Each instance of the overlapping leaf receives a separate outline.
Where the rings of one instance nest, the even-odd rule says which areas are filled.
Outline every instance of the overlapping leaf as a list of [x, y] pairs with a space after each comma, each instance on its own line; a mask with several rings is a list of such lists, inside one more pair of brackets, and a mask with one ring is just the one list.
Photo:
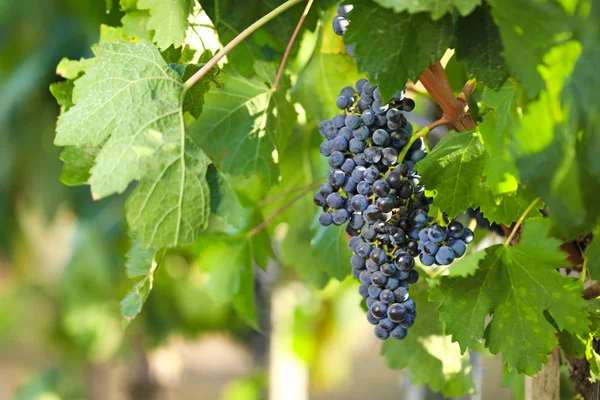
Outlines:
[[351, 23], [344, 37], [344, 41], [348, 44], [356, 44], [355, 49], [357, 64], [361, 72], [368, 72], [370, 80], [379, 87], [384, 97], [391, 98], [394, 93], [403, 89], [409, 79], [416, 80], [430, 63], [438, 61], [443, 55], [453, 39], [452, 20], [450, 16], [446, 16], [437, 21], [431, 20], [428, 13], [411, 14], [405, 13], [398, 14], [381, 7], [370, 1], [363, 1], [356, 5], [351, 14]]
[[465, 63], [467, 71], [488, 87], [495, 89], [500, 88], [508, 76], [502, 55], [503, 49], [498, 28], [494, 22], [490, 13], [489, 6], [485, 5], [475, 9], [470, 15], [458, 19], [456, 23], [456, 55], [459, 60]]
[[500, 30], [504, 51], [504, 57], [512, 73], [523, 85], [531, 97], [534, 97], [546, 86], [538, 71], [538, 65], [543, 64], [543, 58], [547, 51], [559, 42], [559, 38], [569, 34], [570, 30], [570, 19], [561, 6], [554, 2], [543, 2], [531, 0], [489, 0], [488, 2], [492, 7], [492, 12]]
[[454, 217], [476, 203], [487, 155], [477, 132], [467, 131], [463, 132], [451, 132], [438, 143], [431, 153], [417, 164], [418, 173], [422, 176], [421, 182], [427, 189], [436, 191], [435, 204], [450, 216]]
[[333, 226], [331, 227], [319, 227], [315, 235], [312, 245], [314, 254], [323, 264], [328, 275], [341, 281], [345, 279], [349, 274], [351, 270], [349, 262], [352, 254], [348, 247], [348, 240], [345, 231]]
[[[283, 118], [284, 115], [296, 115], [282, 110], [293, 106], [280, 97], [275, 96], [263, 79], [257, 78], [248, 79], [236, 74], [229, 75], [223, 87], [212, 91], [207, 94], [203, 113], [191, 128], [193, 138], [209, 155], [222, 172], [243, 176], [259, 175], [268, 186], [278, 182], [279, 171], [275, 155], [277, 136], [288, 136], [294, 126], [295, 118]], [[275, 70], [269, 64], [257, 63], [258, 76], [274, 76]]]
[[[540, 369], [548, 354], [557, 344], [555, 327], [543, 316], [547, 311], [560, 330], [566, 330], [574, 334], [585, 334], [588, 329], [587, 305], [581, 296], [582, 285], [579, 281], [561, 276], [556, 269], [565, 265], [565, 256], [558, 248], [561, 241], [547, 238], [548, 220], [532, 221], [525, 226], [520, 243], [516, 248], [498, 244], [485, 250], [486, 256], [479, 262], [479, 268], [474, 275], [464, 278], [443, 278], [438, 286], [431, 289], [430, 300], [441, 303], [438, 309], [441, 320], [446, 324], [446, 331], [460, 344], [462, 351], [484, 341], [492, 353], [502, 352], [504, 362], [508, 367], [531, 375]], [[490, 313], [493, 319], [486, 325], [486, 319]]]
[[138, 0], [137, 7], [143, 10], [149, 10], [150, 18], [147, 23], [147, 28], [155, 31], [153, 40], [161, 50], [166, 50], [171, 44], [178, 48], [184, 39], [186, 30], [188, 27], [188, 17], [191, 11], [193, 4], [193, 0]]

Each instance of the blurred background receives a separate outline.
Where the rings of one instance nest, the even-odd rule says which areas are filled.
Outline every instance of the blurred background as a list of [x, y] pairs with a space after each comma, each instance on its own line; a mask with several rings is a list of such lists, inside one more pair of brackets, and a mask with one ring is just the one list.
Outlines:
[[[53, 146], [54, 130], [59, 108], [47, 87], [58, 79], [55, 67], [64, 56], [73, 59], [92, 56], [89, 47], [99, 39], [100, 25], [119, 26], [122, 13], [110, 0], [0, 0], [0, 235], [0, 399], [39, 400], [76, 399], [199, 399], [252, 400], [265, 398], [293, 400], [320, 399], [443, 399], [425, 387], [413, 385], [405, 372], [389, 368], [380, 354], [380, 345], [364, 319], [354, 281], [325, 283], [317, 290], [299, 282], [283, 266], [271, 261], [265, 271], [256, 272], [256, 292], [260, 315], [260, 333], [247, 327], [236, 315], [230, 304], [215, 304], [205, 290], [205, 273], [182, 255], [170, 255], [156, 276], [155, 285], [141, 316], [126, 329], [122, 329], [118, 303], [131, 285], [124, 272], [125, 254], [129, 246], [124, 223], [124, 196], [93, 203], [88, 187], [67, 187], [58, 181], [61, 172], [60, 149]], [[511, 390], [502, 386], [502, 381], [522, 390], [522, 379], [508, 380], [497, 357], [470, 354], [476, 383], [482, 390], [479, 395], [463, 398], [511, 399]], [[435, 107], [423, 99], [416, 123], [433, 120]]]

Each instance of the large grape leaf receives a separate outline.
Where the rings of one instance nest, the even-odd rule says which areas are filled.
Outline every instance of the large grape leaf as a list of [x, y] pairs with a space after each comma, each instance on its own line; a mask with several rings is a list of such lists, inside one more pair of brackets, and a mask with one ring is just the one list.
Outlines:
[[459, 18], [456, 24], [456, 51], [457, 59], [465, 63], [468, 72], [489, 88], [497, 89], [500, 88], [508, 76], [502, 55], [503, 49], [498, 28], [491, 17], [489, 6], [486, 5], [478, 7], [468, 16]]
[[[600, 214], [600, 203], [596, 200], [600, 190], [600, 181], [594, 171], [597, 155], [598, 144], [593, 129], [580, 131], [569, 123], [569, 109], [562, 106], [560, 97], [564, 82], [573, 71], [577, 57], [580, 53], [581, 47], [578, 42], [569, 42], [550, 51], [545, 58], [545, 64], [549, 66], [538, 69], [547, 83], [548, 89], [542, 92], [537, 100], [529, 104], [524, 114], [521, 126], [517, 131], [513, 142], [514, 150], [522, 181], [546, 202], [550, 216], [552, 233], [560, 237], [574, 238], [593, 229]], [[566, 104], [570, 104], [568, 96]]]
[[75, 106], [60, 117], [55, 142], [58, 146], [102, 147], [98, 154], [89, 180], [93, 193], [99, 198], [124, 191], [132, 181], [138, 180], [139, 184], [128, 200], [127, 209], [128, 221], [144, 245], [159, 248], [192, 242], [199, 231], [205, 228], [210, 209], [210, 196], [205, 177], [210, 160], [187, 137], [184, 124], [182, 106], [183, 84], [180, 75], [167, 65], [156, 48], [148, 42], [143, 41], [137, 44], [121, 42], [103, 43], [94, 47], [98, 62], [76, 81], [73, 99]]
[[[503, 362], [510, 368], [531, 376], [541, 368], [551, 350], [557, 345], [556, 329], [545, 317], [546, 311], [559, 329], [582, 335], [587, 332], [589, 322], [586, 304], [581, 295], [582, 285], [580, 281], [562, 276], [556, 269], [565, 265], [565, 255], [559, 249], [560, 241], [547, 237], [548, 220], [530, 221], [524, 228], [518, 247], [498, 245], [487, 248], [475, 274], [464, 278], [442, 278], [439, 285], [430, 289], [430, 300], [440, 303], [438, 309], [440, 318], [446, 325], [446, 333], [451, 334], [453, 339], [459, 343], [462, 351], [475, 346], [484, 340], [492, 354], [502, 352]], [[492, 319], [486, 325], [486, 320], [491, 313]]]
[[143, 306], [153, 287], [154, 274], [158, 265], [158, 259], [155, 263], [154, 258], [156, 254], [156, 250], [152, 248], [147, 248], [135, 237], [131, 238], [132, 245], [126, 256], [126, 273], [129, 278], [140, 278], [121, 301], [121, 314], [123, 318], [122, 326], [126, 326], [141, 313]]
[[544, 81], [538, 71], [538, 65], [543, 64], [543, 58], [547, 51], [561, 40], [570, 30], [570, 18], [561, 6], [554, 2], [547, 1], [543, 2], [532, 0], [489, 0], [488, 2], [492, 7], [492, 13], [500, 30], [504, 51], [504, 57], [512, 73], [523, 85], [531, 97], [535, 97], [545, 86]]
[[487, 155], [477, 132], [470, 131], [460, 132], [453, 131], [444, 137], [436, 146], [431, 153], [417, 164], [418, 171], [421, 176], [421, 183], [429, 190], [435, 190], [435, 204], [450, 216], [454, 217], [476, 203]]
[[[279, 177], [279, 170], [275, 156], [277, 136], [289, 135], [294, 126], [295, 118], [284, 118], [281, 110], [292, 106], [280, 96], [274, 96], [265, 80], [258, 77], [246, 78], [236, 74], [230, 74], [222, 87], [206, 94], [204, 112], [190, 128], [194, 139], [209, 155], [222, 172], [243, 176], [259, 175], [267, 185], [277, 184]], [[261, 76], [274, 76], [275, 70], [269, 64], [257, 63], [257, 71], [262, 71]]]
[[344, 37], [345, 43], [356, 45], [355, 49], [357, 64], [361, 72], [368, 72], [370, 80], [379, 87], [384, 97], [391, 98], [394, 93], [404, 88], [406, 83], [409, 79], [416, 80], [430, 63], [438, 61], [443, 55], [452, 41], [453, 37], [452, 17], [446, 16], [437, 21], [433, 21], [427, 13], [412, 14], [404, 13], [397, 14], [379, 6], [371, 1], [362, 1], [356, 5], [350, 16], [351, 23]]
[[191, 0], [138, 0], [137, 9], [149, 10], [150, 17], [147, 23], [147, 28], [155, 31], [153, 40], [161, 50], [166, 50], [171, 44], [178, 48], [185, 38], [185, 34], [189, 24], [187, 20], [194, 2]]
[[410, 328], [407, 338], [401, 341], [390, 339], [385, 342], [382, 347], [382, 354], [390, 368], [398, 369], [407, 368], [412, 382], [418, 385], [427, 384], [435, 391], [441, 391], [447, 397], [458, 396], [474, 390], [472, 378], [470, 373], [471, 365], [469, 355], [461, 355], [460, 346], [450, 340], [450, 336], [444, 336], [443, 327], [437, 317], [435, 305], [427, 300], [427, 286], [422, 282], [411, 286], [410, 294], [417, 304], [418, 314], [414, 326]]
[[519, 117], [517, 113], [517, 103], [518, 89], [513, 82], [508, 81], [497, 91], [485, 88], [482, 98], [482, 107], [487, 107], [487, 113], [477, 126], [489, 157], [486, 162], [484, 173], [486, 177], [486, 184], [494, 194], [500, 194], [516, 190], [518, 183], [517, 178], [518, 172], [509, 150], [509, 145], [514, 137], [514, 132], [517, 128], [519, 123]]

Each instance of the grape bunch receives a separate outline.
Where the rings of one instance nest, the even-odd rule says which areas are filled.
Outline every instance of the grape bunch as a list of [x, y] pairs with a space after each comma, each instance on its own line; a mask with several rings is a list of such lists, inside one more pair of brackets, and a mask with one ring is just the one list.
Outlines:
[[473, 238], [472, 232], [454, 220], [445, 228], [437, 224], [428, 215], [432, 199], [426, 196], [418, 175], [414, 170], [415, 163], [427, 156], [421, 139], [411, 140], [413, 128], [404, 114], [413, 110], [415, 103], [401, 92], [385, 103], [379, 90], [365, 79], [360, 79], [355, 86], [343, 88], [335, 101], [341, 112], [332, 119], [320, 122], [319, 131], [324, 139], [320, 146], [320, 153], [327, 158], [330, 168], [328, 179], [314, 195], [314, 201], [323, 211], [319, 218], [320, 225], [345, 226], [346, 233], [350, 236], [349, 246], [354, 254], [351, 259], [352, 275], [361, 282], [359, 292], [366, 300], [368, 322], [375, 325], [375, 336], [382, 340], [391, 337], [397, 339], [405, 338], [416, 317], [416, 305], [409, 295], [409, 285], [417, 282], [419, 274], [415, 268], [415, 257], [419, 256], [423, 264], [447, 265], [455, 258], [463, 256], [467, 245]]
[[[338, 4], [336, 10], [337, 14], [334, 18], [332, 22], [333, 29], [334, 33], [340, 36], [343, 36], [349, 24], [348, 15], [353, 8], [353, 5], [348, 5]], [[345, 49], [348, 54], [354, 57], [354, 45], [344, 45]]]

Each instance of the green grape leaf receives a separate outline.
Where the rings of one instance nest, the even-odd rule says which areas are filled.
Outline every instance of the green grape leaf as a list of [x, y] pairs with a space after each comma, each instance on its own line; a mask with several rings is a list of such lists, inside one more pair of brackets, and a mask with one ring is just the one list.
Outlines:
[[127, 202], [127, 215], [129, 223], [145, 246], [160, 248], [193, 242], [198, 233], [205, 228], [210, 209], [210, 193], [205, 177], [210, 160], [187, 137], [184, 124], [181, 97], [183, 86], [180, 75], [168, 66], [152, 44], [144, 41], [136, 44], [120, 42], [100, 44], [93, 49], [99, 62], [75, 82], [74, 101], [76, 105], [59, 118], [55, 143], [60, 146], [101, 147], [89, 180], [93, 193], [99, 198], [124, 191], [132, 181], [138, 179], [139, 183]]
[[458, 60], [464, 62], [470, 75], [472, 75], [488, 87], [494, 89], [499, 89], [507, 79], [508, 75], [502, 55], [503, 49], [498, 28], [495, 24], [491, 15], [489, 6], [485, 5], [476, 8], [474, 12], [465, 17], [460, 17], [456, 23], [456, 55]]
[[128, 292], [121, 302], [120, 307], [121, 314], [123, 318], [122, 324], [123, 328], [127, 326], [141, 313], [143, 306], [149, 295], [152, 289], [151, 279], [143, 279], [134, 285], [132, 289]]
[[145, 10], [136, 10], [126, 13], [121, 20], [122, 26], [122, 32], [133, 41], [137, 42], [141, 40], [152, 40], [152, 32], [146, 27], [150, 18], [150, 13]]
[[477, 198], [487, 155], [478, 134], [472, 131], [450, 132], [439, 142], [429, 155], [419, 162], [416, 167], [421, 177], [421, 183], [429, 190], [435, 191], [435, 204], [452, 218], [456, 216], [475, 203]]
[[548, 89], [540, 93], [538, 99], [529, 104], [523, 115], [521, 127], [516, 131], [513, 143], [513, 150], [523, 183], [544, 200], [548, 208], [551, 224], [551, 233], [556, 236], [571, 239], [592, 230], [596, 224], [600, 215], [600, 204], [596, 201], [600, 188], [600, 180], [595, 173], [594, 163], [597, 157], [594, 149], [598, 148], [593, 129], [580, 132], [568, 122], [569, 110], [563, 108], [563, 104], [572, 104], [568, 94], [565, 100], [561, 100], [561, 91], [564, 83], [574, 70], [576, 60], [582, 48], [578, 42], [569, 42], [561, 46], [554, 47], [544, 58], [546, 67], [539, 67], [540, 73], [546, 82]]
[[97, 63], [97, 59], [93, 58], [89, 59], [82, 58], [79, 60], [70, 60], [64, 57], [57, 66], [56, 70], [56, 74], [66, 79], [71, 80], [75, 80], [84, 73], [87, 69], [91, 67]]
[[[502, 224], [509, 226], [518, 220], [532, 202], [537, 198], [535, 194], [524, 187], [520, 186], [517, 191], [497, 197], [489, 190], [484, 188], [478, 192], [478, 197], [476, 203], [480, 208], [480, 210], [486, 219], [493, 223]], [[532, 220], [542, 217], [540, 210], [543, 206], [540, 202], [538, 209], [529, 213], [525, 220]]]
[[460, 347], [456, 343], [452, 343], [451, 338], [443, 335], [443, 327], [437, 318], [434, 304], [427, 301], [427, 289], [424, 282], [411, 286], [411, 296], [418, 305], [418, 314], [414, 326], [410, 328], [407, 338], [401, 341], [390, 339], [385, 341], [382, 347], [382, 354], [390, 368], [398, 369], [407, 368], [412, 382], [418, 385], [428, 384], [433, 391], [440, 391], [447, 397], [458, 396], [475, 391], [470, 373], [471, 365], [469, 355], [461, 355]]
[[189, 25], [188, 18], [193, 4], [193, 0], [138, 0], [137, 9], [149, 10], [150, 18], [147, 23], [147, 28], [154, 31], [154, 41], [161, 50], [167, 49], [171, 44], [178, 48], [185, 38], [186, 31]]
[[[282, 98], [273, 96], [269, 86], [263, 79], [255, 78], [248, 79], [236, 74], [229, 74], [224, 86], [212, 91], [207, 94], [203, 113], [191, 127], [192, 137], [205, 150], [222, 172], [233, 175], [242, 175], [246, 176], [257, 175], [268, 185], [277, 184], [279, 177], [279, 170], [275, 156], [277, 136], [289, 135], [295, 123], [295, 118], [274, 123], [274, 119], [279, 118], [278, 108], [290, 105], [277, 103]], [[269, 65], [256, 62], [257, 70], [274, 77], [275, 70]]]
[[145, 248], [139, 240], [132, 238], [131, 240], [132, 244], [130, 249], [126, 255], [126, 261], [125, 265], [128, 278], [136, 278], [147, 275], [152, 268], [152, 265], [156, 250], [152, 248]]
[[[430, 63], [438, 61], [443, 55], [449, 46], [453, 38], [452, 18], [448, 15], [437, 21], [432, 21], [428, 13], [421, 13], [412, 15], [407, 13], [396, 14], [369, 1], [357, 3], [351, 14], [352, 21], [344, 36], [345, 44], [354, 44], [357, 63], [360, 72], [367, 72], [372, 83], [377, 85], [385, 98], [390, 98], [398, 91], [404, 88], [408, 80], [417, 80], [421, 74]], [[385, 31], [385, 35], [380, 34]]]
[[193, 244], [199, 256], [196, 261], [200, 268], [208, 273], [208, 280], [204, 283], [209, 296], [216, 306], [220, 306], [232, 303], [243, 319], [251, 326], [257, 327], [257, 314], [254, 295], [254, 278], [251, 247], [250, 241], [244, 237], [231, 236], [227, 237], [215, 236], [203, 236]]
[[600, 280], [600, 228], [596, 227], [594, 230], [594, 238], [590, 244], [586, 248], [584, 253], [585, 261], [586, 268], [590, 275], [592, 279], [596, 280]]
[[499, 90], [495, 91], [485, 88], [482, 98], [482, 105], [488, 107], [488, 112], [477, 126], [489, 157], [484, 170], [487, 185], [495, 195], [517, 190], [518, 183], [516, 176], [519, 174], [509, 151], [509, 145], [514, 136], [514, 130], [518, 127], [519, 119], [516, 107], [518, 91], [514, 83], [509, 81], [504, 84]]
[[67, 81], [58, 82], [50, 84], [50, 91], [57, 101], [60, 107], [61, 114], [69, 110], [74, 104], [72, 100], [72, 95], [74, 87], [73, 81], [69, 80]]
[[210, 207], [213, 214], [221, 218], [229, 224], [237, 228], [241, 226], [243, 219], [245, 215], [245, 211], [233, 189], [225, 176], [218, 171], [214, 165], [209, 165], [206, 177], [208, 185], [210, 189]]
[[550, 2], [542, 2], [531, 0], [489, 0], [488, 2], [492, 7], [492, 13], [499, 28], [504, 49], [504, 58], [511, 72], [524, 86], [529, 96], [534, 97], [545, 87], [544, 81], [538, 71], [538, 65], [542, 64], [543, 58], [547, 51], [559, 42], [561, 35], [569, 32], [570, 24], [569, 18], [562, 7], [556, 3]]
[[[453, 339], [459, 343], [462, 351], [472, 348], [485, 339], [486, 346], [495, 354], [501, 352], [505, 364], [521, 373], [532, 375], [541, 368], [551, 350], [557, 345], [556, 329], [544, 316], [545, 311], [549, 314], [558, 328], [574, 334], [585, 335], [588, 331], [589, 320], [586, 303], [581, 296], [582, 285], [579, 281], [561, 276], [556, 269], [565, 265], [565, 255], [559, 250], [560, 240], [547, 238], [548, 220], [537, 220], [525, 225], [519, 245], [515, 247], [497, 245], [487, 248], [475, 275], [464, 278], [442, 278], [439, 285], [430, 289], [430, 300], [440, 304], [438, 308], [440, 318], [446, 325], [446, 333], [451, 334]], [[493, 319], [486, 325], [486, 319], [491, 313]]]
[[411, 14], [414, 14], [422, 12], [429, 12], [434, 20], [439, 19], [447, 13], [452, 13], [455, 9], [463, 16], [470, 14], [477, 6], [481, 4], [482, 0], [374, 0], [383, 7], [391, 8], [397, 12], [406, 11]]
[[351, 269], [349, 261], [353, 254], [348, 247], [348, 239], [344, 229], [334, 226], [326, 227], [318, 226], [312, 245], [314, 256], [320, 260], [325, 269], [325, 272], [331, 277], [341, 281], [345, 279], [349, 274]]
[[96, 158], [99, 152], [99, 149], [87, 146], [78, 147], [68, 146], [61, 152], [60, 159], [64, 163], [62, 172], [60, 177], [60, 181], [67, 186], [78, 186], [88, 184], [90, 176], [90, 169], [94, 166]]
[[456, 276], [466, 277], [475, 273], [479, 267], [479, 263], [485, 256], [485, 252], [480, 251], [478, 252], [471, 253], [461, 258], [454, 261], [448, 270], [450, 277], [458, 277]]

